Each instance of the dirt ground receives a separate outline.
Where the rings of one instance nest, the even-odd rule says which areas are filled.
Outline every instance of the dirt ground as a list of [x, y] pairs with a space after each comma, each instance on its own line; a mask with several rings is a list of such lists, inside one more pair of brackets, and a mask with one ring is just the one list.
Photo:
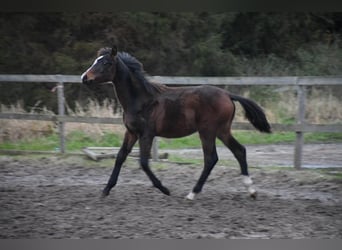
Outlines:
[[[307, 169], [299, 171], [287, 168], [292, 164], [293, 145], [248, 146], [248, 159], [250, 163], [250, 171], [259, 195], [256, 200], [251, 200], [242, 184], [237, 165], [227, 149], [218, 149], [220, 160], [210, 176], [202, 192], [193, 203], [184, 199], [195, 183], [202, 169], [199, 164], [178, 164], [170, 162], [153, 162], [152, 168], [156, 174], [171, 191], [171, 196], [165, 196], [151, 186], [150, 182], [138, 165], [136, 159], [130, 157], [121, 171], [118, 184], [106, 199], [100, 199], [100, 193], [111, 172], [113, 160], [109, 159], [98, 162], [91, 161], [84, 156], [16, 156], [0, 155], [0, 238], [27, 238], [31, 239], [52, 238], [131, 238], [186, 239], [209, 238], [219, 239], [250, 238], [328, 238], [337, 239], [342, 237], [342, 144], [318, 144], [306, 145], [304, 153], [304, 166], [329, 167], [328, 169]], [[169, 150], [170, 157], [202, 159], [199, 150], [187, 150], [181, 151]]]

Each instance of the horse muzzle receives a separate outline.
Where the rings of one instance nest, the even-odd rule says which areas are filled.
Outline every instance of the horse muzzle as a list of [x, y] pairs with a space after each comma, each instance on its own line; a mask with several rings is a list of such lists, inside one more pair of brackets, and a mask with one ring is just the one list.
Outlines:
[[83, 73], [85, 74], [82, 74], [81, 79], [82, 83], [88, 85], [86, 84], [91, 84], [93, 81], [93, 79], [89, 79], [87, 75], [88, 74]]

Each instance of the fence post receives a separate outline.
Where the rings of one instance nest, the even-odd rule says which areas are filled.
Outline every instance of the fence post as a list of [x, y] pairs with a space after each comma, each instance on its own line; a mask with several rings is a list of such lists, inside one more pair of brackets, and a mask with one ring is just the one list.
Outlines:
[[304, 139], [303, 126], [305, 123], [306, 100], [306, 87], [302, 85], [297, 85], [298, 110], [297, 115], [297, 124], [299, 129], [296, 132], [295, 152], [294, 153], [294, 165], [295, 169], [301, 169], [302, 155], [302, 151], [304, 143]]
[[158, 150], [159, 144], [158, 146], [158, 141], [157, 137], [154, 137], [152, 147], [152, 157], [153, 161], [157, 161], [158, 159]]
[[[64, 94], [64, 86], [63, 82], [58, 82], [57, 87], [58, 106], [58, 114], [60, 117], [65, 115], [65, 108], [64, 101], [65, 103]], [[65, 125], [63, 121], [58, 121], [59, 137], [60, 141], [60, 145], [59, 152], [63, 154], [64, 152], [65, 154]]]

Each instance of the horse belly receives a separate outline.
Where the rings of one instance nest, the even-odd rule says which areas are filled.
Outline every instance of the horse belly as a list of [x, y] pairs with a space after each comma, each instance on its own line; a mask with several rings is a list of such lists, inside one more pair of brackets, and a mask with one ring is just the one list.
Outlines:
[[175, 128], [170, 128], [162, 130], [158, 133], [157, 132], [157, 136], [159, 136], [167, 138], [178, 138], [190, 135], [197, 131], [193, 128], [187, 128], [179, 129], [179, 125], [178, 127], [177, 125], [173, 127]]
[[175, 113], [171, 115], [165, 113], [163, 117], [160, 117], [159, 122], [157, 119], [156, 130], [157, 136], [159, 136], [169, 138], [177, 138], [186, 136], [191, 134], [197, 131], [195, 120], [195, 116], [194, 112], [190, 111], [186, 112]]

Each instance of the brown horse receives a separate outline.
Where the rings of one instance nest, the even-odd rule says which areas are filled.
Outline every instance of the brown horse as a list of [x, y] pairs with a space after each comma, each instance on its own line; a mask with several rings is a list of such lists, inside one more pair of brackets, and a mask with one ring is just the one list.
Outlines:
[[107, 185], [104, 189], [102, 195], [106, 197], [116, 184], [121, 167], [127, 156], [138, 139], [140, 148], [140, 163], [143, 170], [151, 180], [154, 186], [166, 195], [170, 195], [169, 191], [152, 172], [148, 163], [153, 137], [158, 136], [172, 138], [183, 137], [198, 131], [202, 144], [204, 156], [204, 168], [198, 181], [186, 198], [192, 200], [201, 190], [218, 159], [216, 150], [215, 139], [219, 138], [232, 152], [240, 164], [243, 181], [252, 197], [256, 198], [256, 191], [252, 186], [253, 182], [249, 176], [245, 148], [231, 134], [231, 127], [235, 111], [234, 101], [238, 101], [244, 109], [247, 118], [258, 131], [270, 133], [270, 126], [261, 108], [253, 101], [230, 93], [217, 87], [211, 86], [187, 87], [172, 87], [150, 82], [145, 78], [142, 64], [135, 58], [124, 52], [117, 52], [117, 47], [100, 49], [96, 59], [91, 67], [82, 74], [82, 83], [91, 86], [110, 81], [114, 83], [117, 95], [124, 111], [123, 120], [127, 129], [125, 135], [123, 143], [118, 153], [113, 171]]

